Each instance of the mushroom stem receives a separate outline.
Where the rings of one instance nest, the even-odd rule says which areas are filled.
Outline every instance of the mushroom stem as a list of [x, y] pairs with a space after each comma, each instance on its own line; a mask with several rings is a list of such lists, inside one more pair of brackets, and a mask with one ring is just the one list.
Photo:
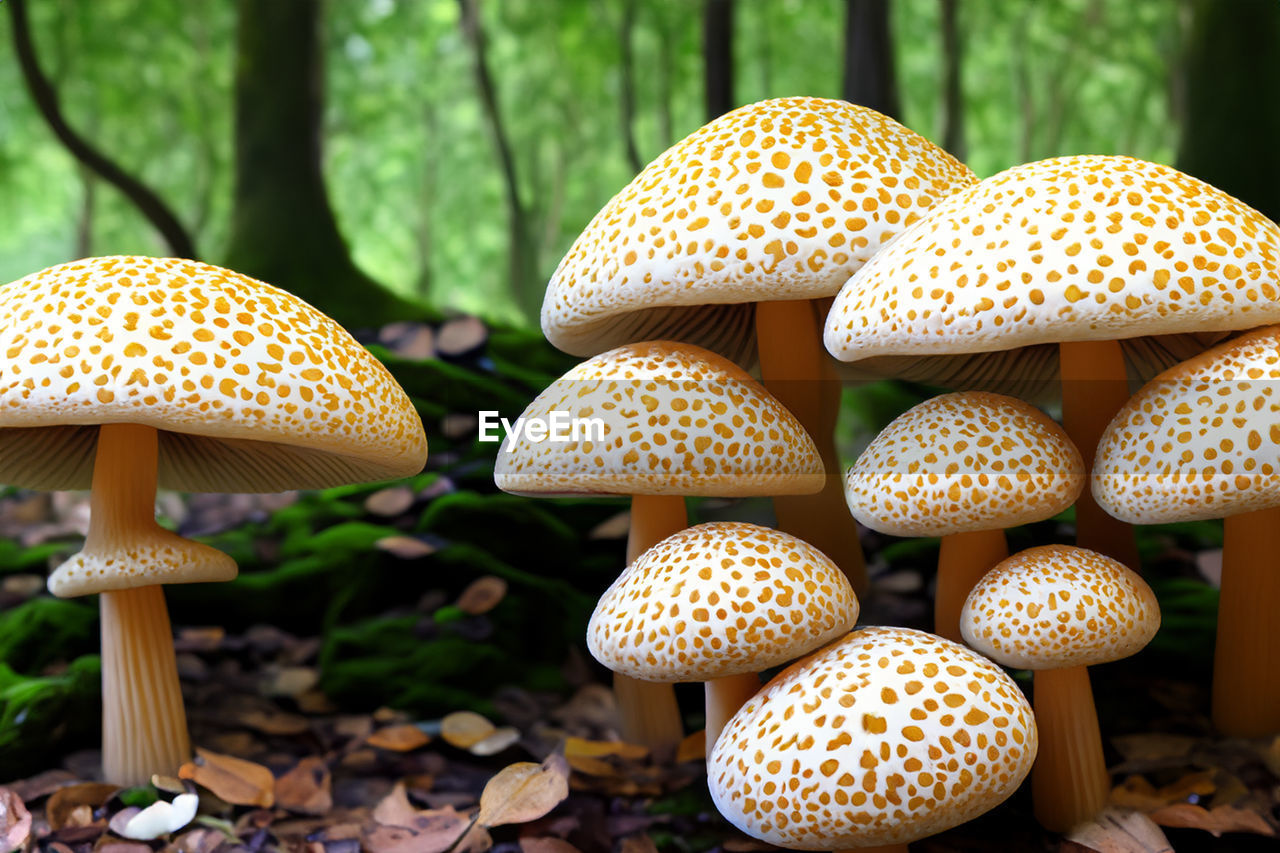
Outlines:
[[705, 749], [708, 754], [726, 723], [748, 699], [761, 689], [761, 681], [756, 673], [746, 673], [712, 680], [704, 683], [706, 718]]
[[834, 436], [842, 388], [833, 362], [821, 341], [825, 300], [762, 301], [756, 305], [756, 333], [762, 380], [767, 390], [800, 421], [815, 443], [825, 468], [826, 480], [823, 489], [816, 494], [779, 496], [773, 499], [779, 528], [814, 545], [840, 567], [859, 596], [867, 591], [868, 581], [856, 523], [850, 515], [844, 496], [841, 465]]
[[[683, 725], [672, 684], [643, 681], [615, 672], [613, 686], [620, 717], [621, 734], [624, 741], [648, 746], [656, 761], [663, 762], [673, 758], [683, 736]], [[665, 495], [633, 495], [631, 507], [631, 521], [627, 549], [627, 564], [632, 563], [646, 550], [671, 535], [687, 527], [687, 513], [683, 496]]]
[[1280, 573], [1274, 566], [1275, 555], [1280, 552], [1280, 509], [1274, 508], [1229, 516], [1224, 520], [1225, 534], [1212, 693], [1212, 718], [1217, 729], [1227, 736], [1256, 737], [1280, 734], [1280, 632], [1274, 628], [1275, 615], [1280, 609]]
[[1039, 670], [1034, 673], [1033, 706], [1039, 734], [1039, 750], [1031, 773], [1034, 813], [1041, 825], [1053, 832], [1066, 832], [1079, 823], [1091, 819], [1105, 807], [1110, 791], [1110, 777], [1105, 766], [1099, 727], [1087, 670], [1083, 665], [1059, 669]]
[[[1059, 344], [1063, 427], [1081, 454], [1086, 472], [1091, 471], [1098, 444], [1106, 427], [1130, 396], [1122, 351], [1118, 340], [1066, 342]], [[1085, 488], [1075, 504], [1077, 545], [1109, 556], [1136, 571], [1140, 571], [1136, 542], [1132, 527], [1108, 514], [1098, 506], [1089, 488]]]
[[960, 632], [960, 616], [969, 593], [986, 572], [1009, 555], [1006, 537], [1003, 529], [962, 532], [943, 536], [941, 540], [935, 592], [935, 634], [961, 644], [966, 643]]

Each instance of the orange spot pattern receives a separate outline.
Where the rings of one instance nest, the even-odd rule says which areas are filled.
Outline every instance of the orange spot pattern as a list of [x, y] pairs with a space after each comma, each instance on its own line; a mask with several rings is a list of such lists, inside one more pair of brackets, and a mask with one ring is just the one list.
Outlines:
[[783, 671], [731, 717], [708, 758], [708, 780], [714, 802], [722, 815], [749, 835], [785, 848], [824, 850], [907, 843], [964, 822], [996, 806], [1014, 792], [1031, 768], [1039, 742], [1031, 709], [1021, 691], [999, 667], [962, 646], [923, 632], [898, 628], [870, 628], [854, 632]]
[[1160, 612], [1154, 594], [1142, 578], [1121, 563], [1096, 552], [1072, 546], [1054, 545], [1026, 549], [994, 566], [971, 591], [961, 614], [961, 632], [968, 645], [1005, 666], [1027, 669], [1054, 669], [1103, 663], [1131, 656], [1146, 646], [1160, 626]]
[[568, 494], [732, 496], [814, 493], [823, 487], [823, 466], [814, 444], [798, 421], [741, 368], [720, 356], [691, 345], [662, 341], [623, 346], [581, 363], [540, 394], [526, 409], [521, 417], [550, 419], [553, 412], [567, 413], [569, 417], [603, 420], [603, 442], [583, 431], [580, 441], [519, 441], [510, 452], [499, 451], [494, 480], [501, 490], [519, 494], [541, 495]]
[[855, 518], [872, 529], [896, 536], [943, 536], [961, 532], [1010, 527], [1050, 517], [1074, 503], [1086, 481], [1082, 458], [1062, 428], [1037, 408], [1011, 397], [981, 392], [963, 392], [940, 395], [914, 407], [896, 419], [874, 439], [846, 474], [846, 499]]
[[117, 256], [85, 259], [53, 267], [0, 287], [0, 350], [6, 355], [0, 379], [0, 426], [31, 427], [60, 424], [139, 423], [160, 429], [222, 438], [270, 441], [340, 454], [389, 471], [417, 471], [428, 452], [422, 426], [408, 398], [381, 364], [332, 320], [290, 294], [237, 273], [191, 260]]
[[946, 199], [849, 279], [835, 300], [824, 335], [827, 349], [845, 362], [892, 354], [969, 353], [1010, 349], [1031, 343], [1112, 339], [1184, 332], [1234, 330], [1280, 320], [1280, 229], [1257, 211], [1209, 185], [1166, 166], [1118, 156], [1072, 156], [1021, 165], [995, 175]]
[[857, 599], [845, 575], [819, 550], [792, 535], [748, 523], [707, 523], [683, 530], [645, 551], [602, 596], [588, 625], [587, 644], [594, 657], [610, 669], [646, 681], [701, 681], [754, 672], [789, 661], [852, 629], [859, 612]]
[[759, 102], [734, 110], [698, 130], [659, 156], [598, 213], [561, 261], [550, 282], [541, 312], [546, 337], [563, 350], [585, 355], [626, 341], [627, 314], [655, 307], [802, 299], [829, 296], [876, 250], [957, 187], [975, 182], [974, 174], [936, 145], [873, 110], [834, 100], [787, 98]]
[[1280, 333], [1280, 326], [1269, 326], [1221, 344], [1161, 374], [1142, 388], [1115, 416], [1100, 441], [1092, 475], [1092, 489], [1097, 502], [1109, 513], [1128, 522], [1145, 524], [1217, 518], [1280, 506]]

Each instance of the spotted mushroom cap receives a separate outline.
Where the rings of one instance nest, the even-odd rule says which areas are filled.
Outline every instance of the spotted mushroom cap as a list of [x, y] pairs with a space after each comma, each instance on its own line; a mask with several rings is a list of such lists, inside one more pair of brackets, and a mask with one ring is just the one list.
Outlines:
[[549, 283], [542, 309], [542, 328], [550, 341], [565, 351], [585, 356], [630, 341], [663, 338], [689, 340], [740, 360], [755, 335], [749, 303], [766, 300], [793, 300], [829, 296], [887, 241], [957, 187], [977, 181], [972, 172], [940, 148], [880, 113], [841, 101], [798, 97], [763, 101], [733, 110], [698, 130], [659, 156], [597, 214], [562, 260]]
[[1011, 397], [981, 392], [960, 392], [933, 397], [902, 414], [877, 436], [848, 471], [845, 482], [846, 498], [854, 518], [873, 530], [897, 536], [942, 536], [962, 532], [1011, 527], [1051, 517], [1075, 502], [1086, 480], [1082, 458], [1062, 428], [1037, 408]]
[[1136, 654], [1153, 638], [1161, 622], [1160, 611], [1152, 590], [1137, 574], [1119, 562], [1094, 551], [1073, 546], [1051, 545], [1024, 550], [995, 565], [970, 592], [960, 617], [961, 634], [971, 647], [1007, 667], [1038, 670], [1085, 666], [1113, 661]]
[[1280, 505], [1280, 328], [1270, 325], [1227, 342], [1167, 371], [1147, 384], [1116, 414], [1100, 441], [1092, 474], [1092, 489], [1097, 503], [1113, 516], [1132, 523], [1147, 524], [1218, 518]]
[[[798, 421], [741, 368], [716, 354], [688, 344], [662, 341], [628, 345], [603, 353], [575, 367], [539, 395], [522, 413], [524, 420], [561, 418], [562, 425], [579, 418], [581, 440], [504, 442], [495, 466], [495, 482], [502, 491], [530, 495], [671, 495], [732, 497], [754, 495], [809, 494], [819, 491], [824, 483], [823, 464], [812, 441]], [[562, 438], [573, 438], [569, 426], [557, 431]]]
[[425, 433], [410, 400], [383, 366], [336, 323], [293, 295], [232, 271], [189, 260], [118, 256], [86, 259], [55, 266], [0, 287], [0, 350], [7, 356], [0, 375], [0, 482], [44, 489], [88, 488], [91, 479], [98, 424], [135, 422], [159, 429], [159, 485], [187, 491], [277, 491], [402, 476], [420, 471], [427, 454]]
[[[1126, 355], [1164, 367], [1205, 348], [1203, 335], [1189, 344], [1176, 338], [1151, 338], [1186, 333], [1219, 333], [1280, 321], [1280, 229], [1266, 217], [1220, 190], [1169, 167], [1121, 156], [1070, 156], [1021, 165], [992, 176], [945, 199], [853, 275], [839, 293], [828, 316], [824, 342], [831, 353], [844, 362], [891, 356], [919, 357], [1000, 351], [1064, 341], [1142, 338]], [[1001, 371], [1029, 370], [1037, 359], [1000, 360]], [[943, 366], [927, 358], [927, 366], [910, 374], [924, 379]], [[1056, 374], [1056, 348], [1041, 348], [1053, 360], [1045, 375]], [[987, 372], [980, 359], [970, 361], [972, 374]]]
[[611, 670], [643, 680], [667, 682], [708, 680], [758, 671], [790, 661], [853, 629], [860, 608], [846, 575], [819, 550], [790, 534], [746, 523], [718, 522], [690, 527], [654, 545], [633, 562], [602, 596], [588, 625], [587, 644], [593, 656]]
[[749, 835], [781, 847], [806, 850], [834, 850], [905, 843], [943, 831], [992, 809], [1016, 790], [1034, 762], [1039, 739], [1031, 708], [1020, 690], [998, 666], [959, 644], [925, 633], [902, 628], [868, 628], [854, 632], [797, 663], [774, 678], [729, 720], [708, 758], [708, 781], [716, 807], [730, 822]]

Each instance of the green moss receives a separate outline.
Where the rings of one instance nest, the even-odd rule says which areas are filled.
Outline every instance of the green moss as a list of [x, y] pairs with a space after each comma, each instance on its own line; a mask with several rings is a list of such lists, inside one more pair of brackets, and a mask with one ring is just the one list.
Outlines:
[[94, 655], [75, 659], [63, 674], [34, 678], [24, 677], [0, 662], [0, 783], [24, 777], [48, 768], [51, 747], [62, 751], [93, 743], [100, 727], [100, 660]]
[[81, 600], [65, 600], [42, 596], [27, 601], [0, 614], [0, 661], [20, 671], [39, 672], [56, 661], [69, 659], [94, 648], [97, 622], [97, 611], [93, 605]]

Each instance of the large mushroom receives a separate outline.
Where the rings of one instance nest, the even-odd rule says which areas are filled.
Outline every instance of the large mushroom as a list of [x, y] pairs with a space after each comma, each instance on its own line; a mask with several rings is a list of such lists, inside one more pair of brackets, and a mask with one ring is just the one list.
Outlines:
[[[498, 454], [494, 480], [502, 491], [531, 496], [613, 495], [631, 497], [631, 523], [627, 560], [630, 564], [647, 549], [687, 526], [684, 496], [738, 497], [817, 492], [825, 482], [822, 463], [811, 439], [792, 415], [741, 368], [721, 356], [691, 345], [660, 341], [623, 346], [594, 357], [573, 368], [543, 392], [523, 412], [524, 421], [580, 423], [576, 437], [570, 428], [562, 440], [520, 440]], [[645, 682], [620, 674], [614, 678], [625, 738], [663, 753], [673, 750], [683, 733], [671, 685]]]
[[[835, 299], [825, 330], [825, 346], [838, 358], [868, 370], [960, 388], [1034, 390], [1060, 378], [1064, 427], [1089, 467], [1105, 424], [1128, 398], [1125, 360], [1143, 377], [1193, 355], [1230, 332], [1280, 320], [1280, 231], [1268, 218], [1220, 190], [1166, 166], [1118, 156], [1072, 156], [1019, 165], [960, 191], [940, 203], [853, 275]], [[1137, 566], [1132, 531], [1100, 510], [1086, 491], [1077, 505], [1078, 543]]]
[[1275, 385], [1280, 376], [1280, 326], [1269, 326], [1224, 343], [1165, 372], [1144, 386], [1113, 419], [1102, 439], [1092, 473], [1092, 492], [1105, 511], [1138, 525], [1224, 517], [1225, 531], [1212, 695], [1212, 717], [1219, 731], [1236, 737], [1280, 734], [1280, 633], [1274, 624], [1280, 608], [1280, 573], [1274, 564], [1280, 545], [1280, 396]]
[[188, 260], [105, 256], [55, 266], [0, 288], [0, 347], [8, 356], [0, 377], [0, 482], [51, 490], [92, 488], [90, 526], [84, 549], [51, 573], [48, 587], [56, 596], [100, 595], [103, 678], [103, 758], [105, 779], [123, 785], [143, 783], [154, 773], [173, 774], [189, 756], [189, 742], [162, 584], [230, 580], [237, 572], [230, 557], [158, 527], [154, 510], [156, 486], [192, 491], [276, 491], [403, 476], [420, 470], [428, 452], [422, 425], [408, 398], [386, 370], [335, 322], [288, 293], [228, 270]]
[[631, 341], [665, 338], [700, 344], [745, 364], [758, 354], [764, 385], [799, 418], [818, 444], [829, 478], [820, 496], [777, 498], [778, 526], [814, 544], [837, 562], [858, 589], [865, 588], [865, 571], [854, 525], [844, 509], [833, 433], [841, 388], [822, 346], [820, 329], [828, 297], [879, 248], [948, 194], [977, 180], [973, 173], [943, 150], [884, 115], [843, 101], [797, 97], [763, 101], [733, 110], [696, 131], [660, 155], [598, 213], [559, 264], [549, 284], [542, 309], [542, 327], [550, 342], [568, 352], [586, 356]]

